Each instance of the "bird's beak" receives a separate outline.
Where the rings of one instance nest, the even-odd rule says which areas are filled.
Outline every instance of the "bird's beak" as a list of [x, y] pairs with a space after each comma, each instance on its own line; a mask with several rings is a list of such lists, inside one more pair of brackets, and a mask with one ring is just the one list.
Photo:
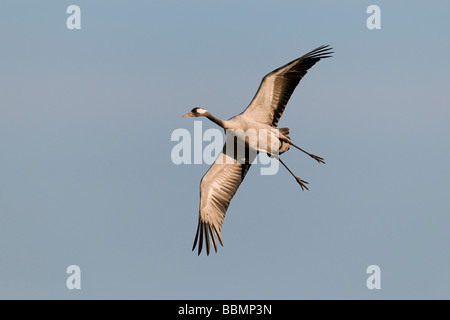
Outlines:
[[191, 117], [195, 115], [191, 112], [188, 113], [182, 116], [185, 117]]

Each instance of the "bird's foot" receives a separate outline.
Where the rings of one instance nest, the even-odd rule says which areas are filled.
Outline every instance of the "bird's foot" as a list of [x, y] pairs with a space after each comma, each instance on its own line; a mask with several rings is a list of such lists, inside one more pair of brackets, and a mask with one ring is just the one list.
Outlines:
[[309, 183], [308, 182], [301, 179], [297, 177], [295, 177], [297, 181], [300, 185], [303, 191], [305, 190], [303, 189], [309, 190], [307, 186], [305, 185]]
[[324, 159], [318, 156], [311, 154], [309, 154], [311, 157], [320, 163], [321, 163], [325, 164]]

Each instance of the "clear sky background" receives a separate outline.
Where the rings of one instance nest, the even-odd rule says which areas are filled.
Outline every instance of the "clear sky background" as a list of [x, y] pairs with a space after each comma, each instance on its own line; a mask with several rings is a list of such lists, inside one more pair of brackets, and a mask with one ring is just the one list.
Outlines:
[[[450, 89], [449, 1], [86, 1], [2, 1], [0, 13], [0, 298], [7, 299], [390, 299], [450, 299]], [[265, 74], [323, 44], [330, 44], [336, 50], [334, 56], [315, 65], [296, 89], [278, 125], [291, 128], [291, 139], [303, 148], [325, 158], [327, 165], [320, 165], [294, 148], [282, 156], [294, 172], [311, 183], [305, 193], [283, 167], [275, 176], [260, 176], [258, 165], [253, 166], [230, 205], [223, 227], [224, 247], [216, 254], [199, 256], [191, 250], [198, 220], [199, 182], [209, 165], [174, 165], [171, 160], [171, 133], [179, 127], [193, 131], [194, 119], [180, 117], [194, 106], [202, 106], [223, 120], [238, 114], [247, 106]], [[81, 267], [81, 290], [66, 289], [66, 267], [75, 264]], [[81, 30], [66, 29], [67, 9], [72, 3], [81, 6]], [[381, 290], [366, 289], [366, 268], [374, 264], [381, 268]], [[381, 30], [368, 30], [366, 8], [373, 3], [381, 7]], [[204, 118], [203, 129], [216, 126]]]

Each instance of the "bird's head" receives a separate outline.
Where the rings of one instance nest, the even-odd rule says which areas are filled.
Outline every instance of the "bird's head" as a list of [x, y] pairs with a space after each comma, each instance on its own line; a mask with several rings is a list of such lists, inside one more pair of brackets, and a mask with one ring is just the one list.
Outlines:
[[204, 109], [199, 107], [195, 107], [188, 113], [182, 116], [185, 117], [197, 117], [204, 116], [206, 115], [208, 111]]

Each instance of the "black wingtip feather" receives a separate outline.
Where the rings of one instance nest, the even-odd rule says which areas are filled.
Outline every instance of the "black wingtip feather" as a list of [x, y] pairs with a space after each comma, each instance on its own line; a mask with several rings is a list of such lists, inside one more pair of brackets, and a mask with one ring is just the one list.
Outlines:
[[333, 48], [328, 45], [323, 45], [311, 51], [307, 54], [306, 53], [305, 58], [317, 58], [319, 59], [331, 57], [331, 54], [335, 53], [331, 51]]
[[203, 227], [205, 235], [206, 249], [208, 257], [209, 256], [210, 250], [210, 246], [209, 233], [207, 228], [207, 224], [205, 223], [204, 222]]
[[200, 218], [199, 221], [192, 249], [193, 252], [198, 244], [198, 255], [200, 255], [202, 251], [203, 247], [203, 238], [205, 238], [206, 252], [208, 256], [211, 250], [210, 241], [212, 242], [214, 250], [217, 254], [218, 249], [217, 240], [223, 248], [223, 240], [221, 235], [214, 224], [205, 223], [200, 221]]
[[216, 234], [219, 241], [222, 247], [223, 247], [223, 241], [222, 237], [220, 233], [217, 229], [216, 226], [212, 226], [214, 227], [215, 234]]
[[193, 252], [197, 244], [199, 234], [200, 222], [201, 221], [199, 221], [195, 237], [194, 242], [192, 249]]
[[213, 229], [210, 224], [208, 226], [209, 232], [211, 236], [211, 238], [215, 252], [217, 253], [217, 244]]
[[199, 256], [202, 250], [203, 240], [203, 231], [202, 224], [203, 223], [199, 222], [200, 234], [199, 244], [197, 245], [199, 245], [198, 250], [198, 254]]

